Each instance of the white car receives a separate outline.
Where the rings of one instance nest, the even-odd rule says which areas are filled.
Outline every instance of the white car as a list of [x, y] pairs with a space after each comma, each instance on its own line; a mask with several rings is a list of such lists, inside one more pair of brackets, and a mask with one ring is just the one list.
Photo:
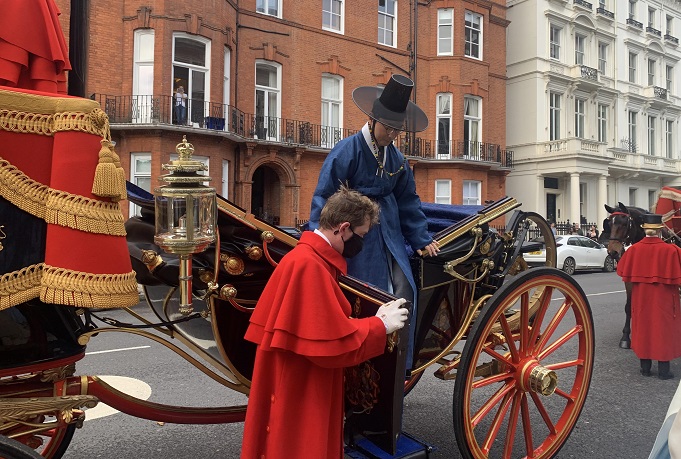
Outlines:
[[[588, 270], [601, 269], [606, 272], [612, 272], [615, 268], [615, 263], [612, 257], [608, 256], [607, 248], [592, 239], [583, 236], [575, 235], [564, 235], [562, 236], [556, 236], [557, 258], [557, 263], [556, 267], [571, 275], [577, 270]], [[545, 264], [546, 260], [546, 255], [545, 248], [526, 253], [523, 256], [528, 265], [533, 266], [541, 266]]]

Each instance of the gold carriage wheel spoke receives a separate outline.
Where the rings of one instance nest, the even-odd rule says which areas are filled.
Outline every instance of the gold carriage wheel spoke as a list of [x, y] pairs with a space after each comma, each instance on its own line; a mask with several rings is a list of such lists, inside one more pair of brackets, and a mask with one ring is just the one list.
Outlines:
[[546, 313], [550, 304], [553, 293], [554, 288], [548, 286], [544, 289], [538, 310], [535, 315], [534, 321], [532, 327], [532, 332], [530, 338], [529, 343], [536, 343], [539, 337], [540, 329]]
[[543, 349], [546, 344], [566, 314], [568, 310], [572, 307], [572, 301], [567, 299], [562, 305], [552, 320], [539, 341], [534, 347], [533, 354], [537, 354], [539, 350]]
[[532, 458], [535, 457], [534, 453], [532, 433], [531, 423], [529, 410], [526, 393], [522, 392], [521, 395], [521, 414], [523, 426], [523, 431], [525, 439], [525, 444], [528, 458]]
[[550, 364], [542, 365], [546, 368], [550, 370], [558, 370], [578, 366], [584, 366], [584, 359], [577, 359], [569, 361], [561, 362]]
[[510, 406], [514, 393], [509, 391], [505, 395], [499, 407], [483, 444], [482, 449], [486, 456], [488, 456], [492, 446], [492, 444], [496, 439], [499, 433], [503, 421]]
[[540, 414], [545, 424], [549, 430], [550, 434], [555, 435], [557, 434], [557, 430], [550, 417], [543, 403], [538, 394], [534, 392], [530, 392], [530, 395], [532, 398], [536, 407]]
[[508, 429], [506, 433], [505, 443], [503, 455], [503, 458], [507, 458], [510, 459], [512, 453], [513, 447], [517, 426], [518, 419], [518, 415], [520, 410], [520, 405], [519, 401], [521, 393], [516, 392], [513, 398], [513, 401], [511, 411], [508, 422]]
[[529, 324], [529, 300], [530, 298], [528, 290], [522, 293], [520, 298], [521, 300], [520, 321], [519, 325], [520, 331], [520, 347], [519, 345], [520, 355], [523, 357], [527, 356], [528, 349], [531, 349], [531, 346], [528, 347], [528, 336], [527, 336]]
[[473, 427], [477, 426], [482, 419], [487, 415], [498, 402], [513, 390], [514, 390], [515, 386], [512, 382], [507, 382], [504, 386], [500, 387], [494, 395], [473, 415], [471, 419], [471, 423]]
[[485, 346], [482, 351], [489, 355], [495, 359], [500, 361], [508, 365], [512, 368], [516, 367], [515, 363], [500, 354], [492, 349], [488, 348], [490, 347]]
[[538, 354], [537, 359], [541, 361], [542, 360], [550, 355], [566, 343], [573, 337], [577, 335], [583, 331], [583, 325], [577, 325], [571, 329], [571, 330], [564, 334], [558, 339], [545, 349]]
[[499, 318], [502, 328], [502, 332], [506, 340], [512, 359], [513, 363], [518, 363], [520, 359], [519, 356], [518, 350], [515, 345], [514, 337], [507, 320], [504, 314], [501, 314]]

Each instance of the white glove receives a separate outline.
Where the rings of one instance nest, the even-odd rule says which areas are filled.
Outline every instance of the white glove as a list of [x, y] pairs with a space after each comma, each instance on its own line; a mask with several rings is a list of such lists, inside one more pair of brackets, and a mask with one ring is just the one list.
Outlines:
[[403, 297], [386, 303], [380, 306], [376, 314], [383, 322], [386, 328], [386, 334], [390, 334], [404, 327], [405, 324], [408, 319], [409, 313], [405, 307], [401, 307], [407, 302]]

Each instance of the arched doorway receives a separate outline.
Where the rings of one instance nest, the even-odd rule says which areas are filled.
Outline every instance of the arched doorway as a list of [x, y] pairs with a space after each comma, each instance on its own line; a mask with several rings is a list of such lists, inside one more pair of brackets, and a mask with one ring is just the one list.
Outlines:
[[251, 192], [251, 212], [256, 216], [272, 224], [277, 225], [280, 223], [281, 212], [282, 190], [281, 182], [276, 170], [265, 165], [262, 165], [254, 171], [252, 179], [253, 180]]

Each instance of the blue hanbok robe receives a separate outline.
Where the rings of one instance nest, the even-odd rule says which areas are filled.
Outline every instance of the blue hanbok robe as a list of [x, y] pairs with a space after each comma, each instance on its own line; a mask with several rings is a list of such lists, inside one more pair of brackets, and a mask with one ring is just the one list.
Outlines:
[[[321, 169], [317, 186], [312, 199], [309, 228], [314, 229], [318, 228], [320, 213], [327, 199], [344, 184], [376, 201], [380, 207], [380, 223], [372, 227], [364, 238], [364, 249], [355, 257], [348, 260], [348, 274], [387, 291], [392, 292], [387, 250], [396, 261], [408, 280], [414, 293], [412, 300], [414, 307], [410, 321], [410, 342], [406, 366], [411, 367], [416, 320], [417, 291], [410, 265], [405, 240], [414, 250], [421, 249], [431, 243], [432, 239], [427, 230], [427, 221], [416, 191], [413, 173], [401, 152], [392, 144], [385, 147], [385, 173], [377, 175], [378, 162], [361, 132], [340, 141], [330, 152]], [[398, 171], [404, 163], [404, 170], [391, 176], [387, 173]]]

